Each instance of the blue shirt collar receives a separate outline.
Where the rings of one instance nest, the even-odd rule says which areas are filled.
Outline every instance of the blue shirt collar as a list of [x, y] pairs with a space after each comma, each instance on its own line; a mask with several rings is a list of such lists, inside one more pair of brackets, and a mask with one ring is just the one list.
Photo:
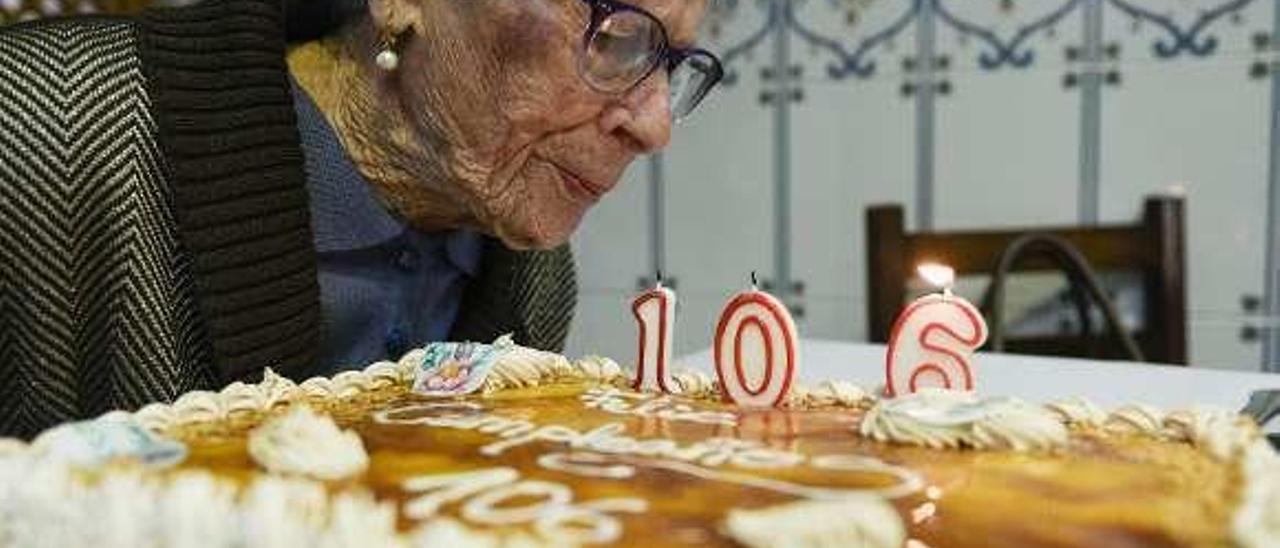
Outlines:
[[[291, 77], [291, 86], [306, 169], [314, 242], [318, 253], [349, 251], [374, 247], [389, 243], [412, 229], [388, 212], [383, 206], [346, 152], [333, 129], [305, 90]], [[483, 239], [478, 233], [464, 230], [430, 234], [444, 239], [446, 254], [455, 267], [469, 275], [475, 275], [482, 257]]]

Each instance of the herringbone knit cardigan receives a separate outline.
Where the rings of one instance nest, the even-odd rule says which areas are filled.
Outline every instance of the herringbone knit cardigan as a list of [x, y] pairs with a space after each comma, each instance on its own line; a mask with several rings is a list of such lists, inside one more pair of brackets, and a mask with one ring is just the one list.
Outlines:
[[[320, 335], [318, 287], [301, 151], [287, 79], [280, 2], [271, 0], [210, 0], [195, 7], [149, 11], [136, 18], [81, 18], [38, 22], [0, 29], [0, 434], [28, 437], [56, 423], [172, 399], [193, 389], [213, 389], [232, 380], [258, 377], [266, 366], [292, 374], [311, 368]], [[467, 291], [453, 337], [481, 341], [510, 331], [524, 344], [554, 350], [563, 345], [577, 294], [570, 251], [514, 253], [490, 241], [481, 273]]]

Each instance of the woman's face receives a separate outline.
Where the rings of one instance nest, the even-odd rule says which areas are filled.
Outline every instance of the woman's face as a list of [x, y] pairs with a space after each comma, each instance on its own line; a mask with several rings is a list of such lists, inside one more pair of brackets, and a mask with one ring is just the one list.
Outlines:
[[[421, 139], [438, 141], [424, 145], [440, 152], [457, 192], [453, 193], [475, 226], [497, 236], [514, 248], [549, 248], [567, 241], [588, 208], [616, 186], [625, 168], [638, 156], [666, 146], [671, 133], [666, 72], [659, 69], [637, 87], [622, 95], [601, 94], [587, 85], [576, 68], [591, 10], [583, 0], [382, 0], [374, 6], [374, 23], [406, 28], [400, 49], [402, 60], [393, 92]], [[664, 23], [674, 47], [690, 47], [706, 8], [706, 0], [638, 0], [631, 3], [657, 16]], [[389, 9], [379, 19], [378, 5]]]

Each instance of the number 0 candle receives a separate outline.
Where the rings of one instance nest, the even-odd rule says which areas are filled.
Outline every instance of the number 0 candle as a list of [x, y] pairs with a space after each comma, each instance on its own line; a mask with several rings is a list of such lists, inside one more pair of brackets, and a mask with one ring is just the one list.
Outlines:
[[788, 394], [797, 371], [799, 352], [796, 326], [787, 308], [773, 296], [757, 289], [753, 277], [752, 289], [733, 296], [722, 312], [717, 327], [714, 344], [714, 355], [718, 377], [725, 397], [741, 406], [758, 408], [778, 406]]
[[639, 325], [639, 352], [636, 377], [633, 383], [633, 389], [640, 391], [659, 391], [670, 394], [674, 386], [669, 367], [677, 298], [675, 292], [663, 286], [660, 276], [655, 287], [637, 296], [632, 305], [632, 311]]
[[891, 333], [886, 357], [886, 391], [889, 396], [914, 393], [923, 388], [929, 387], [968, 391], [974, 389], [976, 373], [972, 362], [974, 351], [986, 342], [987, 326], [980, 312], [968, 301], [951, 293], [950, 287], [954, 280], [954, 270], [942, 265], [926, 264], [918, 268], [919, 275], [933, 285], [942, 288], [942, 292], [926, 295], [911, 303], [898, 318]]

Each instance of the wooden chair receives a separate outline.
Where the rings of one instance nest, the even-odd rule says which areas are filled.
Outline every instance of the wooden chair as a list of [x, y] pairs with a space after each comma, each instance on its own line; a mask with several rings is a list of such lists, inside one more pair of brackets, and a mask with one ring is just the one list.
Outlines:
[[[906, 232], [903, 210], [899, 205], [872, 206], [866, 211], [869, 333], [872, 342], [887, 342], [890, 330], [907, 297], [907, 281], [913, 277], [915, 265], [932, 260], [955, 268], [957, 276], [989, 274], [1010, 242], [1030, 232], [1057, 235], [1077, 248], [1097, 271], [1129, 270], [1142, 273], [1145, 313], [1142, 330], [1132, 334], [1148, 361], [1181, 365], [1187, 362], [1184, 207], [1182, 198], [1164, 196], [1147, 198], [1140, 223], [1131, 225], [1105, 225], [1093, 227], [1054, 227], [1000, 231]], [[1081, 337], [1071, 334], [1018, 339], [1007, 338], [1007, 350], [1018, 353], [1083, 357], [1089, 355]], [[1054, 262], [1033, 256], [1020, 263], [1018, 272], [1057, 271]], [[1106, 345], [1096, 358], [1120, 358], [1118, 345]]]

